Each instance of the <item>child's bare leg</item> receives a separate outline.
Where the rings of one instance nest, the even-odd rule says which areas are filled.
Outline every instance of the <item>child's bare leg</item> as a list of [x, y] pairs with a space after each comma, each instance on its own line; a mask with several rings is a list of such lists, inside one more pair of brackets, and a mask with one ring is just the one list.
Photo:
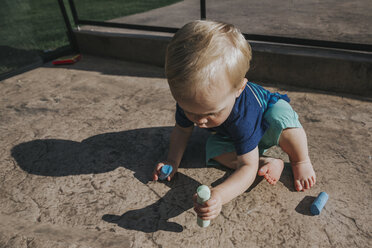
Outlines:
[[[264, 176], [264, 177], [269, 183], [274, 185], [279, 179], [283, 170], [284, 166], [284, 164], [282, 160], [273, 158], [265, 157], [260, 157], [259, 161], [259, 165], [261, 168], [258, 172], [259, 177], [260, 176]], [[227, 167], [233, 169], [237, 169], [237, 156], [235, 152], [228, 152], [230, 153], [225, 153], [214, 158], [214, 160]]]
[[229, 153], [224, 153], [218, 156], [213, 158], [214, 160], [223, 165], [231, 169], [237, 169], [238, 162], [237, 160], [237, 156], [236, 152], [227, 152]]
[[294, 186], [297, 191], [302, 191], [306, 189], [310, 189], [314, 185], [316, 181], [316, 176], [308, 154], [308, 150], [306, 134], [303, 128], [289, 128], [284, 130], [283, 131], [279, 141], [279, 145], [282, 149], [282, 150], [288, 154], [291, 164], [294, 176]]

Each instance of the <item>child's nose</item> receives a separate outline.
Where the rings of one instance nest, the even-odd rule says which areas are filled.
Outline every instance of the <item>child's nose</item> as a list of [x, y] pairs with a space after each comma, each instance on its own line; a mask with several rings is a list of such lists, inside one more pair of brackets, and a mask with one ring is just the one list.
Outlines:
[[203, 117], [201, 117], [197, 119], [197, 123], [200, 124], [206, 124], [208, 122], [207, 118]]

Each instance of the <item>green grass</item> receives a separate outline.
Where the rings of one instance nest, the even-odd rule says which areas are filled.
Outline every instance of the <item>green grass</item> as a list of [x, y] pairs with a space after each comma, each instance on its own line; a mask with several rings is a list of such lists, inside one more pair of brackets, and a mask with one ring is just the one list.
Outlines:
[[[47, 50], [53, 50], [68, 45], [68, 39], [66, 35], [66, 29], [57, 0], [2, 0], [0, 8], [0, 74], [1, 74], [34, 62], [40, 60], [40, 56]], [[180, 1], [178, 0], [148, 0], [144, 1], [138, 0], [75, 0], [76, 6], [80, 19], [98, 20], [102, 21], [147, 11], [156, 8], [165, 6]], [[68, 6], [68, 1], [65, 0], [65, 6]]]
[[75, 3], [80, 19], [98, 20], [101, 21], [107, 20], [130, 15], [147, 11], [153, 9], [169, 5], [181, 1], [179, 0], [141, 0], [106, 0], [102, 1], [94, 0], [76, 0]]

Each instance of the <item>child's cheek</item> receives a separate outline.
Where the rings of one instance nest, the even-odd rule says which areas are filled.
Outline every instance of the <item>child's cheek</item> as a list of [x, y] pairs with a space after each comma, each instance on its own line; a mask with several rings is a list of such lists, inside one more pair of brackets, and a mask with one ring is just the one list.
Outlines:
[[220, 125], [226, 120], [228, 116], [224, 117], [226, 116], [221, 115], [219, 116], [218, 116], [213, 120], [214, 124], [219, 126]]
[[213, 126], [218, 126], [222, 124], [220, 120], [220, 118], [211, 118], [208, 122]]
[[194, 117], [188, 114], [185, 114], [186, 117], [191, 121], [195, 123], [195, 119], [193, 118]]

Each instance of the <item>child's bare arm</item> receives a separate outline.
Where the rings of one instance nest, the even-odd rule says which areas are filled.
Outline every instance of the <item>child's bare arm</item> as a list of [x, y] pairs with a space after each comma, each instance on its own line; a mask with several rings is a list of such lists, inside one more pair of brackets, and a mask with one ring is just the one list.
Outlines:
[[[168, 178], [168, 180], [170, 180], [176, 172], [178, 168], [187, 145], [188, 140], [191, 135], [193, 128], [193, 126], [186, 128], [181, 127], [177, 124], [176, 124], [172, 131], [170, 138], [170, 141], [168, 154], [166, 163], [172, 165], [173, 169], [172, 173], [171, 174]], [[154, 170], [153, 173], [153, 180], [158, 180], [159, 172], [162, 167], [165, 164], [161, 162], [156, 165]]]
[[199, 217], [205, 220], [213, 219], [213, 218], [217, 217], [221, 210], [223, 204], [228, 202], [243, 193], [251, 186], [255, 179], [257, 174], [258, 169], [259, 159], [258, 149], [257, 146], [254, 150], [244, 155], [238, 156], [238, 167], [233, 174], [222, 183], [211, 190], [211, 198], [203, 206], [196, 203], [196, 199], [194, 195], [194, 208]]
[[233, 174], [229, 177], [221, 184], [212, 189], [212, 191], [217, 192], [221, 195], [222, 199], [222, 204], [224, 204], [235, 198], [237, 196], [245, 192], [251, 185], [254, 181], [256, 177], [258, 169], [259, 159], [258, 149], [257, 146], [254, 150], [244, 155], [238, 156], [238, 167]]

